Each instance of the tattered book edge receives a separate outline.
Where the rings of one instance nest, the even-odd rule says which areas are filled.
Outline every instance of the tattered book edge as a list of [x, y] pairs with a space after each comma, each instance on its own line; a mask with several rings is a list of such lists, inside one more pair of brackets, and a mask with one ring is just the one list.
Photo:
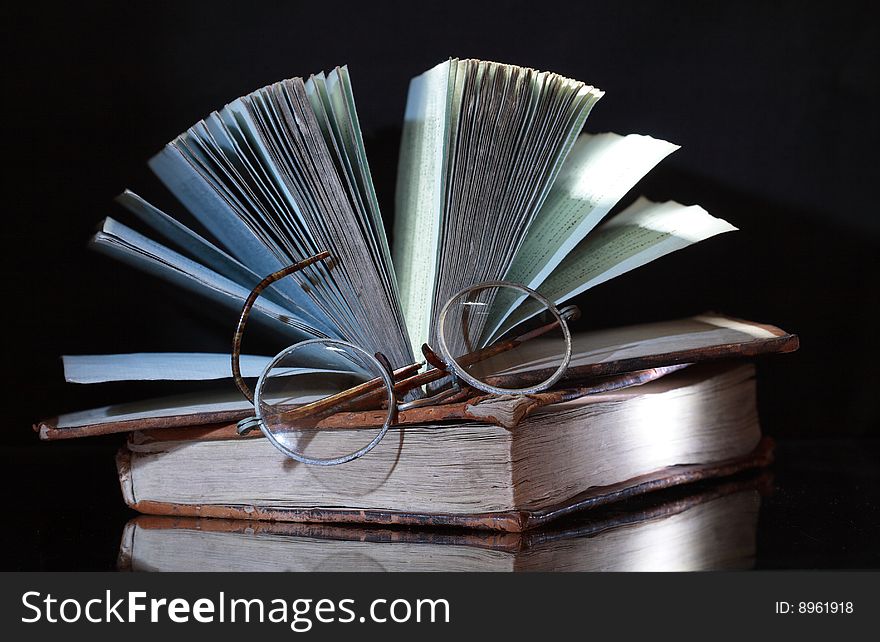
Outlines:
[[123, 498], [128, 506], [142, 514], [181, 517], [200, 517], [258, 521], [426, 527], [457, 527], [518, 533], [538, 527], [575, 512], [599, 507], [631, 497], [706, 479], [725, 477], [747, 470], [768, 466], [772, 462], [774, 444], [772, 438], [764, 437], [752, 452], [744, 456], [706, 464], [675, 465], [611, 485], [590, 488], [560, 504], [542, 509], [466, 514], [440, 514], [368, 509], [290, 508], [275, 508], [264, 506], [217, 504], [185, 504], [135, 499], [130, 469], [131, 453], [126, 447], [121, 448], [116, 459]]
[[693, 491], [686, 491], [684, 485], [658, 492], [654, 501], [647, 493], [635, 507], [610, 512], [599, 509], [597, 518], [577, 519], [574, 525], [562, 520], [566, 526], [556, 528], [552, 526], [522, 533], [453, 528], [433, 529], [394, 528], [387, 526], [344, 525], [300, 522], [274, 522], [210, 518], [140, 515], [130, 520], [123, 529], [116, 570], [131, 571], [136, 533], [140, 531], [192, 531], [248, 537], [268, 536], [382, 544], [411, 544], [437, 546], [459, 546], [496, 551], [514, 555], [541, 545], [561, 540], [595, 536], [620, 527], [660, 520], [683, 513], [697, 506], [737, 493], [751, 490], [762, 496], [772, 492], [772, 472], [764, 471], [745, 471], [728, 480], [715, 483], [705, 480], [709, 486], [702, 486]]

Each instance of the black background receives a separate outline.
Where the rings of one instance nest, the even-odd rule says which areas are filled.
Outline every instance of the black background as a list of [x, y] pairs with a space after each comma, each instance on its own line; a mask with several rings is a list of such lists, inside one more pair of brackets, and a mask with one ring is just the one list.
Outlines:
[[[146, 351], [227, 351], [235, 319], [174, 292], [172, 288], [85, 249], [97, 223], [107, 215], [130, 220], [111, 199], [128, 186], [174, 213], [183, 214], [146, 168], [146, 160], [177, 134], [215, 108], [264, 84], [348, 63], [380, 204], [390, 221], [401, 123], [408, 79], [450, 56], [483, 58], [547, 69], [596, 85], [607, 92], [587, 120], [588, 131], [649, 134], [683, 145], [634, 190], [653, 199], [697, 203], [741, 228], [598, 287], [579, 299], [586, 325], [600, 326], [681, 316], [712, 310], [778, 325], [801, 336], [800, 352], [759, 361], [759, 398], [765, 432], [784, 440], [810, 440], [812, 452], [831, 438], [845, 452], [861, 453], [860, 466], [876, 481], [877, 449], [862, 449], [880, 436], [878, 416], [880, 217], [877, 206], [880, 12], [870, 3], [565, 3], [545, 2], [120, 3], [56, 6], [33, 3], [5, 11], [3, 150], [5, 154], [2, 224], [5, 295], [3, 501], [23, 525], [4, 567], [99, 568], [108, 565], [127, 511], [121, 506], [112, 457], [118, 438], [39, 444], [29, 425], [58, 413], [168, 392], [167, 384], [77, 386], [63, 382], [59, 355]], [[813, 556], [792, 563], [823, 566], [820, 547]], [[850, 460], [841, 457], [834, 474], [845, 474]], [[784, 549], [784, 537], [767, 541]]]

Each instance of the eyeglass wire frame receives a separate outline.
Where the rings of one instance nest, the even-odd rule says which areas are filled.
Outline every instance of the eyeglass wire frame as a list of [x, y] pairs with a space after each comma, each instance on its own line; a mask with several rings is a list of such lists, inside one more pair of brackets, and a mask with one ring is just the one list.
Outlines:
[[[244, 382], [240, 367], [240, 355], [243, 331], [255, 302], [269, 285], [332, 255], [325, 251], [272, 273], [260, 281], [245, 300], [234, 334], [231, 361], [233, 378], [238, 388], [255, 407], [255, 416], [239, 421], [238, 434], [244, 434], [258, 427], [274, 446], [289, 457], [306, 464], [328, 466], [349, 462], [369, 452], [383, 439], [399, 411], [437, 403], [461, 392], [460, 381], [479, 391], [497, 395], [527, 395], [547, 390], [562, 378], [570, 362], [572, 345], [570, 332], [566, 321], [578, 317], [580, 313], [575, 306], [567, 306], [560, 310], [541, 294], [526, 286], [506, 281], [490, 281], [463, 289], [448, 300], [437, 317], [441, 330], [438, 334], [439, 356], [425, 343], [421, 349], [432, 369], [418, 373], [425, 362], [415, 363], [393, 370], [387, 358], [380, 352], [371, 355], [359, 346], [342, 340], [327, 338], [311, 339], [293, 344], [274, 357], [258, 379], [256, 396]], [[358, 450], [341, 457], [324, 459], [308, 457], [289, 448], [278, 440], [266, 426], [259, 397], [266, 378], [274, 366], [298, 348], [316, 344], [329, 345], [351, 349], [376, 365], [381, 376], [320, 400], [298, 407], [282, 415], [291, 421], [322, 412], [344, 401], [357, 398], [387, 403], [388, 415], [380, 430], [370, 443]], [[555, 317], [555, 321], [518, 336], [456, 358], [452, 356], [441, 326], [453, 303], [470, 292], [489, 287], [510, 287], [535, 298]], [[522, 342], [541, 335], [556, 327], [562, 330], [566, 348], [561, 364], [549, 378], [536, 385], [519, 388], [502, 388], [477, 379], [466, 371], [466, 367], [517, 346]], [[452, 377], [452, 388], [429, 397], [398, 404], [397, 396], [445, 377]]]

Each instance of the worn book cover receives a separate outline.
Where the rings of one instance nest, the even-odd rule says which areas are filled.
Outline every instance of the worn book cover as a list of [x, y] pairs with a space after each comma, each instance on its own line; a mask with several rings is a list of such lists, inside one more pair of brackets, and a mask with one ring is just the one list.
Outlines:
[[244, 439], [202, 434], [199, 439], [187, 439], [185, 430], [134, 432], [116, 460], [125, 500], [133, 509], [149, 514], [286, 521], [461, 526], [518, 532], [545, 524], [572, 512], [604, 505], [630, 496], [770, 464], [773, 443], [760, 435], [752, 364], [734, 363], [689, 368], [642, 386], [570, 402], [529, 417], [514, 429], [478, 422], [397, 426], [369, 455], [341, 466], [313, 467], [286, 458], [263, 439]]

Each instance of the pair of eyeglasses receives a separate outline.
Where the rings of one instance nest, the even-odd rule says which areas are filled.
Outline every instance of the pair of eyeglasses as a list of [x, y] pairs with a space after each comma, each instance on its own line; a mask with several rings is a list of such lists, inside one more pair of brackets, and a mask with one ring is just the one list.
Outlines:
[[[267, 439], [286, 456], [306, 464], [328, 466], [349, 462], [370, 452], [385, 436], [391, 426], [430, 423], [464, 419], [488, 421], [511, 427], [542, 406], [643, 382], [664, 374], [666, 369], [655, 369], [594, 382], [587, 386], [549, 391], [565, 374], [571, 360], [572, 346], [568, 322], [581, 314], [575, 305], [559, 309], [541, 294], [525, 286], [505, 281], [491, 281], [464, 288], [448, 299], [438, 315], [436, 335], [439, 354], [426, 344], [421, 347], [426, 361], [395, 369], [381, 352], [372, 353], [353, 343], [331, 338], [310, 339], [289, 346], [274, 357], [260, 375], [253, 393], [241, 377], [240, 358], [243, 332], [254, 303], [268, 286], [330, 256], [326, 251], [266, 276], [246, 298], [233, 339], [232, 372], [236, 385], [254, 405], [255, 415], [239, 422], [238, 431], [241, 436], [259, 428]], [[499, 402], [514, 400], [514, 409], [499, 408]]]

